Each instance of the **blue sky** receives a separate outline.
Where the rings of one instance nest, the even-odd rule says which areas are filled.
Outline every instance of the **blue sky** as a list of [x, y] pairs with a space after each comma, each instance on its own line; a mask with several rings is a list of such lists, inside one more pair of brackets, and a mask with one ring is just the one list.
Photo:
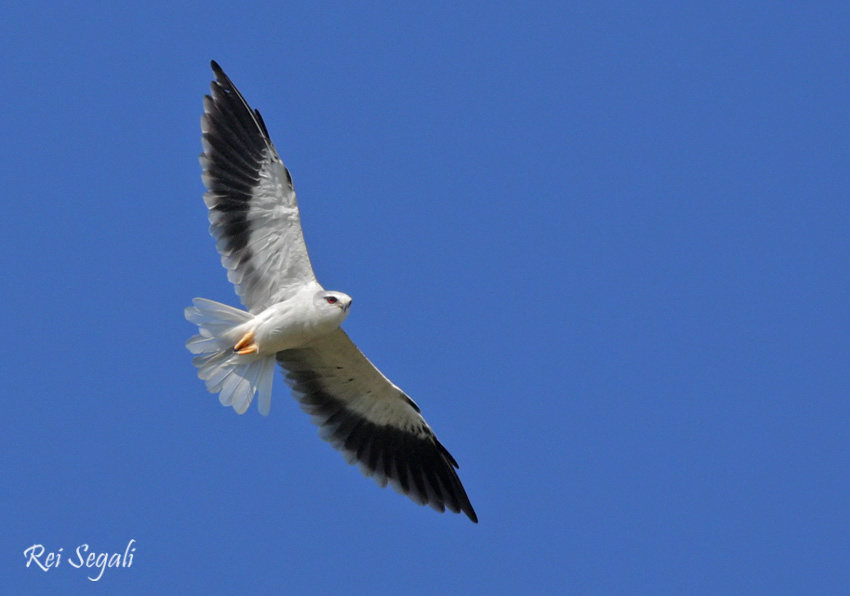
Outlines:
[[[0, 292], [4, 330], [0, 582], [6, 593], [376, 593], [844, 593], [850, 590], [850, 437], [848, 309], [850, 298], [850, 90], [847, 3], [732, 2], [414, 3], [168, 3], [131, 9], [118, 3], [33, 2], [5, 10], [0, 25], [2, 232], [7, 258]], [[223, 408], [196, 377], [183, 342], [193, 331], [182, 312], [195, 295], [238, 304], [209, 236], [198, 163], [200, 114], [211, 76], [209, 59], [217, 60], [264, 119], [295, 180], [308, 247], [320, 282], [356, 299], [345, 329], [379, 368], [413, 397], [455, 459], [481, 523], [420, 507], [363, 477], [318, 436], [277, 375], [270, 417]], [[133, 539], [133, 566], [106, 569], [97, 584], [68, 562], [83, 543], [93, 552], [122, 553]], [[37, 543], [65, 557], [47, 572], [26, 564], [23, 550]]]

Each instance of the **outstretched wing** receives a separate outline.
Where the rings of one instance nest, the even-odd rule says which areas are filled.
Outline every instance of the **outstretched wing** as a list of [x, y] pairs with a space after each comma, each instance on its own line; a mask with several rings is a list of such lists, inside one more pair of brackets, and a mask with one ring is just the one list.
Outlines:
[[304, 242], [296, 198], [290, 174], [280, 159], [258, 111], [252, 109], [214, 60], [211, 64], [216, 80], [211, 83], [212, 94], [205, 97], [201, 122], [203, 149], [200, 160], [203, 171], [202, 178], [208, 190], [203, 197], [209, 210], [210, 232], [216, 238], [223, 265], [242, 302], [254, 314], [294, 294], [302, 285], [316, 281]]
[[427, 504], [441, 512], [447, 509], [456, 513], [463, 512], [476, 524], [477, 517], [455, 470], [459, 465], [437, 438], [420, 413], [418, 406], [402, 391], [385, 377], [357, 348], [341, 328], [314, 341], [306, 347], [282, 351], [277, 354], [277, 361], [286, 372], [286, 379], [302, 408], [320, 428], [320, 436], [341, 451], [349, 464], [357, 463], [364, 475], [373, 477], [384, 488], [388, 482], [399, 492], [421, 505]]

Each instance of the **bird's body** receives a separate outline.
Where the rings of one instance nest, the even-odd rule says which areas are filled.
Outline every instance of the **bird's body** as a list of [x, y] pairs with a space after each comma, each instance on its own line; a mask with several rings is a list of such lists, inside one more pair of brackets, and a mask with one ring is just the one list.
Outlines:
[[455, 471], [457, 463], [437, 439], [412, 400], [373, 366], [339, 327], [350, 312], [351, 298], [344, 293], [325, 290], [315, 278], [304, 241], [291, 176], [278, 156], [258, 111], [253, 111], [223, 71], [213, 62], [212, 96], [206, 96], [202, 127], [204, 152], [201, 157], [211, 231], [231, 280], [247, 311], [198, 297], [184, 312], [187, 319], [198, 326], [199, 334], [187, 340], [187, 348], [196, 355], [193, 361], [210, 392], [219, 394], [220, 402], [243, 414], [257, 395], [261, 414], [269, 414], [274, 365], [280, 365], [296, 399], [321, 429], [320, 434], [381, 486], [390, 485], [420, 504], [464, 513], [477, 523], [477, 517]]
[[[256, 325], [252, 328], [246, 329], [246, 333], [253, 333], [255, 337], [254, 342], [258, 348], [258, 356], [273, 356], [283, 350], [302, 347], [311, 340], [331, 332], [338, 328], [348, 315], [351, 298], [340, 292], [328, 292], [308, 287], [285, 301], [273, 304], [255, 317]], [[329, 304], [328, 299], [334, 301]]]
[[[307, 287], [283, 301], [275, 303], [259, 313], [247, 322], [233, 328], [232, 332], [228, 335], [237, 351], [241, 348], [239, 341], [249, 336], [256, 351], [250, 354], [259, 357], [273, 356], [283, 350], [301, 347], [313, 339], [329, 333], [339, 327], [347, 316], [351, 298], [341, 292], [328, 292], [317, 288]], [[334, 302], [328, 303], [328, 298]]]

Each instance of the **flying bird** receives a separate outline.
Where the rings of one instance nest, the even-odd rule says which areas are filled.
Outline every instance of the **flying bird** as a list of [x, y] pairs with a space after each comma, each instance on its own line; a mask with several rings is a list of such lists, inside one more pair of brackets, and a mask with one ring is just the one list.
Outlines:
[[320, 436], [341, 452], [347, 461], [383, 487], [389, 484], [418, 504], [465, 514], [477, 524], [477, 516], [456, 472], [458, 464], [424, 420], [416, 403], [377, 369], [352, 342], [340, 326], [350, 312], [352, 298], [343, 292], [327, 291], [317, 281], [305, 245], [292, 178], [277, 153], [259, 111], [253, 110], [216, 62], [211, 62], [214, 77], [201, 120], [203, 152], [200, 157], [210, 227], [228, 277], [246, 310], [198, 297], [185, 310], [185, 318], [198, 326], [200, 332], [185, 343], [209, 392], [219, 394], [220, 402], [242, 415], [257, 395], [260, 414], [269, 414], [275, 362], [280, 366], [295, 398], [319, 429]]

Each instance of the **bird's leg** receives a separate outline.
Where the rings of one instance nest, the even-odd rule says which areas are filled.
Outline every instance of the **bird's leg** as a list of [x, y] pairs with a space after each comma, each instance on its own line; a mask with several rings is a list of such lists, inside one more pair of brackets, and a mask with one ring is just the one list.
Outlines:
[[234, 349], [235, 352], [240, 355], [253, 354], [258, 352], [258, 347], [254, 342], [254, 331], [249, 331], [235, 344]]

